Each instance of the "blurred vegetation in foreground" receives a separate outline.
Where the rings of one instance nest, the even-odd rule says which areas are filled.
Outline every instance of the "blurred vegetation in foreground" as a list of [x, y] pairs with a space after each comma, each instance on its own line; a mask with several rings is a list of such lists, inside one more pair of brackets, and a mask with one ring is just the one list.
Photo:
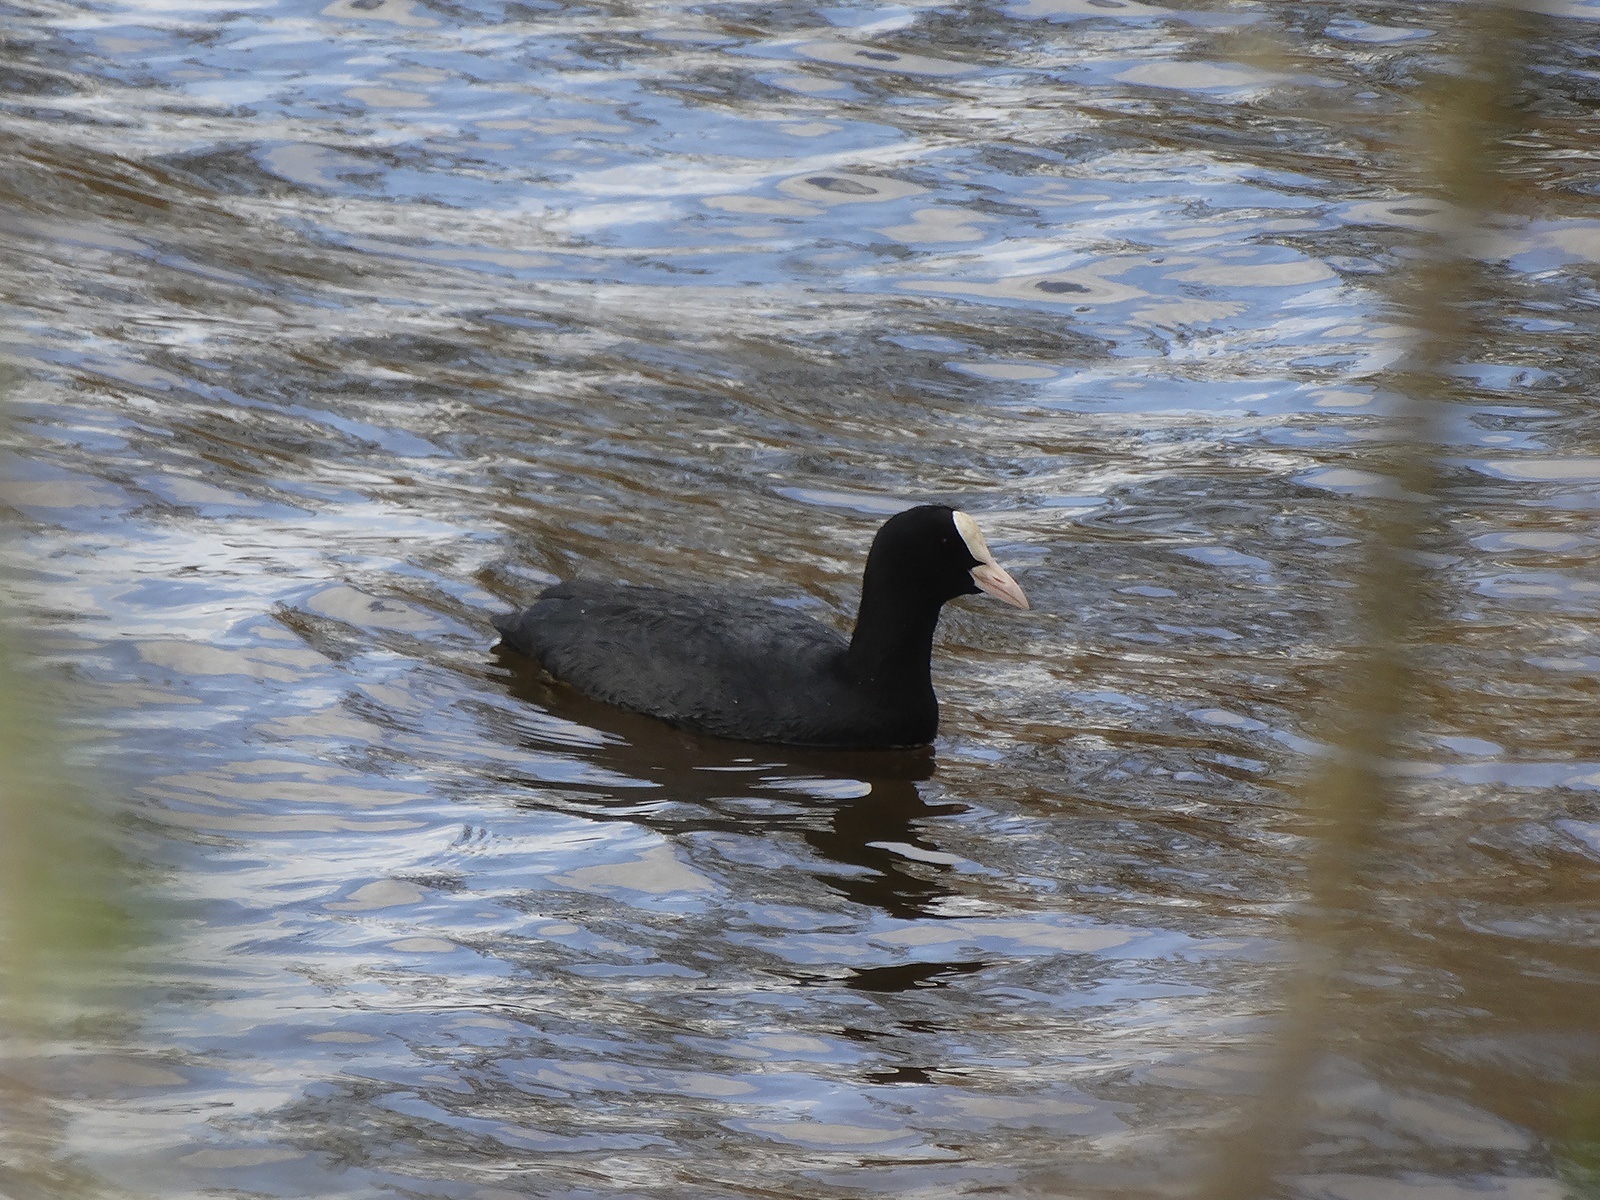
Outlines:
[[[1509, 216], [1516, 182], [1507, 151], [1525, 130], [1523, 89], [1532, 84], [1533, 14], [1511, 0], [1473, 0], [1455, 7], [1455, 60], [1420, 92], [1412, 149], [1413, 177], [1393, 184], [1445, 203], [1435, 224], [1419, 236], [1408, 268], [1387, 281], [1389, 307], [1410, 330], [1409, 352], [1388, 374], [1389, 427], [1366, 455], [1366, 465], [1388, 483], [1367, 505], [1364, 558], [1349, 598], [1357, 637], [1346, 653], [1342, 687], [1325, 713], [1304, 715], [1325, 749], [1301, 792], [1316, 834], [1298, 928], [1301, 958], [1285, 988], [1282, 1020], [1249, 1118], [1222, 1143], [1214, 1171], [1198, 1192], [1202, 1200], [1262, 1200], [1282, 1193], [1284, 1176], [1307, 1167], [1303, 1152], [1312, 1131], [1318, 1069], [1360, 1014], [1342, 1010], [1340, 979], [1363, 944], [1385, 938], [1383, 857], [1400, 845], [1411, 796], [1395, 764], [1405, 759], [1409, 738], [1427, 722], [1431, 647], [1438, 643], [1442, 616], [1439, 575], [1429, 561], [1430, 536], [1443, 526], [1450, 498], [1441, 468], [1450, 408], [1460, 395], [1456, 364], [1474, 361], [1474, 341], [1485, 333], [1495, 223]], [[1574, 1199], [1600, 1196], [1600, 1091], [1577, 1088], [1567, 1102], [1569, 1135], [1552, 1149], [1557, 1171]]]
[[[131, 900], [131, 871], [118, 843], [116, 806], [83, 786], [85, 774], [70, 770], [66, 726], [67, 697], [30, 670], [20, 646], [27, 634], [8, 618], [0, 618], [0, 1194], [17, 1197], [102, 1195], [104, 1190], [60, 1162], [55, 1113], [36, 1085], [56, 1077], [55, 1046], [95, 1032], [126, 956], [143, 938], [147, 923], [136, 915]], [[15, 613], [16, 603], [7, 599], [4, 608]]]

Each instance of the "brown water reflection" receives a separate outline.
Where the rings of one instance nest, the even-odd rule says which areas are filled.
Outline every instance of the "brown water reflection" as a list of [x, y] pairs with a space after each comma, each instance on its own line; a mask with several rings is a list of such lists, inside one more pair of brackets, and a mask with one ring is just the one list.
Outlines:
[[[550, 719], [584, 729], [587, 762], [603, 779], [564, 782], [557, 803], [566, 811], [580, 810], [589, 818], [635, 821], [670, 834], [697, 832], [797, 832], [824, 863], [818, 881], [856, 904], [869, 905], [897, 918], [937, 916], [937, 901], [957, 893], [938, 878], [954, 864], [918, 831], [924, 824], [964, 811], [960, 804], [926, 804], [916, 786], [934, 774], [935, 757], [931, 748], [884, 752], [818, 751], [698, 736], [594, 701], [551, 679], [519, 655], [496, 646], [495, 655], [507, 671], [510, 695], [535, 706]], [[548, 780], [504, 780], [529, 786], [529, 808], [552, 804]], [[560, 732], [529, 738], [529, 749], [548, 749], [561, 743]]]
[[[104, 781], [130, 849], [176, 919], [114, 1012], [7, 1055], [49, 1129], [0, 1190], [67, 1195], [68, 1174], [154, 1194], [857, 1196], [997, 1190], [1105, 1196], [1186, 1193], [1249, 1092], [1272, 1032], [1316, 828], [1296, 795], [1350, 630], [1348, 596], [1403, 330], [1377, 288], [1449, 212], [1410, 175], [1414, 91], [1450, 49], [1453, 5], [1002, 2], [986, 6], [261, 4], [11, 5], [0, 93], [0, 277], [15, 384], [2, 497], [14, 520], [12, 607], [44, 669], [74, 684], [97, 713], [72, 727], [75, 760]], [[1600, 1066], [1595, 890], [1600, 877], [1595, 418], [1600, 324], [1590, 0], [1540, 4], [1509, 218], [1495, 229], [1480, 334], [1454, 375], [1440, 522], [1426, 535], [1441, 606], [1418, 731], [1401, 754], [1410, 807], [1385, 848], [1355, 960], [1341, 973], [1308, 1145], [1283, 1190], [1308, 1199], [1555, 1197], [1598, 1137], [1582, 1115]], [[694, 739], [551, 690], [493, 654], [488, 614], [578, 571], [650, 584], [714, 579], [842, 621], [882, 514], [923, 499], [972, 509], [1036, 605], [1012, 618], [951, 606], [935, 668], [946, 721], [932, 757], [801, 755]]]

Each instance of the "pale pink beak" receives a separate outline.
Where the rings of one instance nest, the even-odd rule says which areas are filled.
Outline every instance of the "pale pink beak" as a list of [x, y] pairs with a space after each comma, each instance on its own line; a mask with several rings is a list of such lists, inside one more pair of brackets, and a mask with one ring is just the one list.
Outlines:
[[1019, 609], [1028, 610], [1029, 603], [1023, 591], [1010, 574], [993, 562], [983, 562], [971, 569], [971, 575], [975, 584], [983, 591]]

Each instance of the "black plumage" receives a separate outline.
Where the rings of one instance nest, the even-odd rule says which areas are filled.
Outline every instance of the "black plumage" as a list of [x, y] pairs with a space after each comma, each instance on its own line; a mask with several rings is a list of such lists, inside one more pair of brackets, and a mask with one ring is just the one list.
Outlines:
[[971, 518], [944, 506], [921, 506], [891, 517], [876, 535], [865, 568], [857, 624], [851, 639], [800, 613], [768, 602], [723, 595], [689, 594], [649, 587], [582, 581], [564, 582], [546, 589], [531, 607], [496, 621], [506, 645], [539, 661], [548, 672], [586, 695], [699, 732], [754, 741], [833, 747], [888, 747], [926, 744], [937, 731], [938, 707], [930, 675], [932, 641], [942, 606], [949, 599], [983, 590], [1022, 608], [1028, 606], [1019, 586], [995, 563]]

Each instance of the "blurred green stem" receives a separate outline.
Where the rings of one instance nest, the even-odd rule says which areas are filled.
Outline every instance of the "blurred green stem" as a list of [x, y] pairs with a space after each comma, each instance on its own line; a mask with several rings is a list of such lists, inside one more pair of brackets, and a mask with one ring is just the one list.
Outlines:
[[65, 768], [51, 700], [40, 695], [39, 683], [19, 670], [11, 643], [13, 631], [0, 628], [0, 759], [5, 765], [0, 781], [0, 825], [7, 831], [0, 854], [0, 942], [4, 972], [0, 985], [0, 1016], [10, 1031], [32, 1029], [107, 964], [109, 959], [128, 944], [132, 928], [121, 892], [123, 869], [104, 824], [108, 817], [76, 789]]
[[1321, 731], [1327, 751], [1304, 791], [1305, 809], [1315, 823], [1317, 845], [1309, 864], [1303, 960], [1287, 984], [1279, 1036], [1253, 1111], [1223, 1147], [1217, 1168], [1199, 1190], [1202, 1200], [1248, 1200], [1276, 1193], [1280, 1174], [1292, 1166], [1304, 1138], [1314, 1071], [1341, 1016], [1333, 1009], [1338, 976], [1365, 924], [1383, 919], [1371, 903], [1369, 863], [1402, 799], [1390, 768], [1416, 722], [1421, 699], [1423, 635], [1434, 618], [1431, 581], [1420, 561], [1426, 535], [1437, 519], [1439, 426], [1452, 389], [1451, 367], [1470, 354], [1474, 303], [1482, 294], [1479, 256], [1487, 220], [1502, 210], [1507, 188], [1499, 154], [1515, 122], [1514, 94], [1525, 52], [1527, 15], [1508, 4], [1483, 1], [1458, 8], [1459, 49], [1454, 70], [1424, 95], [1417, 154], [1422, 189], [1449, 205], [1425, 239], [1422, 257], [1392, 291], [1392, 300], [1413, 332], [1409, 355], [1389, 380], [1393, 424], [1376, 470], [1391, 481], [1392, 494], [1372, 500], [1367, 517], [1367, 546], [1354, 591], [1357, 643], [1348, 654], [1339, 692]]
[[0, 621], [0, 1194], [86, 1196], [97, 1190], [59, 1166], [56, 1121], [47, 1099], [28, 1081], [49, 1077], [47, 1043], [67, 1035], [84, 1012], [102, 1008], [116, 969], [139, 929], [128, 904], [128, 870], [117, 845], [109, 806], [81, 790], [67, 764], [59, 717], [64, 704], [26, 665], [19, 648], [24, 636], [14, 619], [20, 605], [7, 593], [10, 579], [0, 578], [6, 620]]

